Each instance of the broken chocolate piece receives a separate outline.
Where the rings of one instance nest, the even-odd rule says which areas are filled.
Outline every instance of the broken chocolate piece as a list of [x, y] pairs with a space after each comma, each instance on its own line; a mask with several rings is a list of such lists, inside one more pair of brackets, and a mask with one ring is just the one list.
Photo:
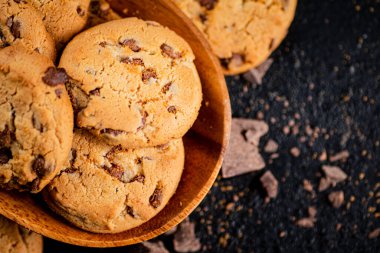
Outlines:
[[144, 83], [148, 81], [149, 81], [150, 77], [151, 78], [157, 79], [157, 75], [154, 69], [150, 68], [146, 68], [148, 69], [143, 70], [142, 75], [142, 80]]
[[85, 16], [85, 12], [86, 14], [85, 10], [82, 9], [81, 6], [78, 6], [76, 10], [78, 15], [81, 17]]
[[127, 64], [136, 65], [144, 66], [144, 64], [143, 60], [139, 58], [135, 58], [125, 57], [126, 58], [121, 58], [120, 62]]
[[273, 58], [269, 58], [260, 65], [258, 67], [251, 69], [244, 74], [243, 76], [246, 80], [252, 84], [259, 85], [263, 84], [262, 83], [262, 80], [265, 75], [269, 69], [273, 62]]
[[141, 49], [142, 48], [137, 45], [137, 41], [133, 39], [126, 39], [118, 43], [120, 44], [120, 45], [129, 47], [133, 52], [139, 52]]
[[177, 113], [177, 110], [175, 106], [169, 106], [167, 109], [168, 112], [171, 113], [175, 113], [173, 114]]
[[161, 241], [154, 242], [146, 241], [141, 244], [146, 248], [147, 248], [149, 253], [169, 253], [169, 252], [165, 247], [164, 243]]
[[96, 96], [100, 96], [100, 88], [97, 88], [92, 90], [88, 93], [91, 95]]
[[12, 34], [15, 39], [20, 38], [20, 33], [21, 23], [19, 21], [15, 20], [14, 21], [14, 16], [10, 16], [12, 17], [8, 17], [8, 20], [7, 18], [6, 23], [7, 27], [9, 27]]
[[338, 208], [343, 204], [344, 200], [344, 192], [342, 191], [334, 191], [336, 192], [331, 192], [328, 196], [328, 198], [330, 202], [334, 208]]
[[126, 208], [126, 210], [127, 214], [128, 214], [132, 217], [134, 218], [135, 217], [134, 212], [132, 207], [127, 205]]
[[100, 134], [110, 134], [114, 136], [118, 136], [118, 135], [126, 133], [125, 131], [121, 130], [117, 130], [106, 128], [105, 129], [101, 129], [100, 132]]
[[264, 151], [267, 153], [275, 153], [278, 149], [278, 145], [273, 139], [269, 139], [264, 148]]
[[58, 98], [61, 98], [61, 96], [63, 92], [61, 89], [57, 89], [56, 88], [55, 93]]
[[43, 82], [50, 86], [55, 86], [63, 84], [68, 81], [68, 76], [65, 70], [66, 69], [61, 68], [49, 67], [46, 71], [44, 76], [42, 78]]
[[201, 244], [198, 238], [196, 238], [195, 231], [195, 224], [192, 222], [187, 218], [183, 222], [179, 224], [176, 231], [174, 235], [173, 244], [174, 248], [176, 252], [195, 252], [200, 250], [201, 248]]
[[214, 8], [217, 1], [218, 0], [199, 0], [200, 5], [204, 7], [208, 10], [212, 10]]
[[89, 97], [81, 88], [82, 85], [79, 82], [72, 79], [69, 79], [65, 84], [72, 103], [73, 108], [75, 112], [78, 112], [87, 107], [89, 101]]
[[[260, 137], [268, 131], [268, 125], [263, 121], [233, 118], [232, 122], [231, 137], [222, 168], [222, 174], [224, 178], [234, 177], [249, 172], [260, 170], [265, 167], [265, 163], [259, 152], [258, 146], [251, 143], [258, 143]], [[249, 129], [251, 131], [246, 138], [245, 135]], [[250, 142], [247, 141], [248, 138]]]
[[348, 159], [350, 155], [348, 151], [347, 150], [343, 150], [345, 151], [342, 151], [334, 155], [329, 157], [330, 162], [334, 162], [343, 160], [344, 161]]
[[270, 171], [267, 171], [261, 176], [260, 181], [264, 189], [266, 190], [267, 194], [268, 197], [273, 199], [277, 197], [278, 191], [278, 182], [277, 180]]
[[130, 182], [134, 182], [136, 181], [140, 183], [144, 183], [145, 179], [145, 176], [141, 174], [137, 175], [133, 178], [132, 178]]
[[32, 165], [33, 170], [35, 171], [38, 176], [38, 177], [42, 177], [46, 175], [51, 172], [51, 168], [50, 167], [46, 165], [45, 159], [42, 155], [38, 155], [35, 159]]
[[151, 206], [155, 208], [157, 208], [161, 205], [162, 199], [162, 195], [163, 193], [161, 187], [157, 186], [152, 195], [150, 196], [149, 201]]
[[116, 178], [120, 181], [124, 182], [123, 179], [124, 173], [124, 169], [116, 164], [111, 163], [111, 167], [108, 167], [104, 166], [103, 169], [104, 169], [112, 176]]
[[11, 150], [8, 148], [1, 148], [0, 151], [0, 165], [8, 163], [10, 159], [11, 160], [13, 158]]
[[177, 59], [182, 57], [182, 53], [180, 52], [175, 52], [173, 48], [165, 43], [160, 46], [161, 51], [164, 56], [167, 56], [173, 59]]
[[167, 83], [166, 86], [165, 84], [161, 90], [165, 95], [168, 91], [169, 91], [172, 84], [172, 82]]

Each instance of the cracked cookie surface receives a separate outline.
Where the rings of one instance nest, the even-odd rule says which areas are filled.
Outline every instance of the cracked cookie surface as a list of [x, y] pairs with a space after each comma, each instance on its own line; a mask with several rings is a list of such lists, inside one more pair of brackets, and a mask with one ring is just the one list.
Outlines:
[[0, 186], [9, 189], [16, 189], [24, 191], [39, 192], [58, 172], [67, 159], [71, 147], [73, 131], [73, 112], [67, 92], [64, 85], [67, 76], [63, 69], [56, 69], [51, 61], [37, 53], [28, 51], [24, 47], [10, 46], [0, 50], [0, 178]]
[[47, 29], [52, 35], [58, 46], [58, 47], [62, 47], [62, 43], [63, 44], [70, 40], [73, 36], [79, 32], [85, 27], [89, 13], [89, 8], [90, 0], [25, 0], [31, 3], [34, 7], [42, 13], [44, 22]]
[[289, 27], [294, 17], [297, 0], [173, 0], [177, 5], [195, 24], [204, 34], [210, 43], [215, 54], [220, 58], [225, 74], [238, 74], [246, 71], [261, 64], [270, 54], [279, 45], [286, 35]]
[[188, 44], [172, 31], [153, 22], [147, 22], [134, 18], [127, 18], [108, 22], [89, 29], [75, 37], [66, 47], [61, 57], [60, 66], [65, 68], [71, 79], [66, 83], [74, 108], [77, 126], [89, 130], [94, 134], [101, 137], [110, 144], [120, 144], [126, 147], [150, 147], [166, 143], [172, 139], [181, 138], [189, 129], [197, 117], [202, 98], [201, 83], [193, 61], [194, 56]]
[[100, 139], [83, 130], [75, 130], [71, 158], [68, 163], [67, 169], [62, 171], [43, 191], [44, 199], [52, 210], [61, 215], [76, 226], [88, 231], [100, 233], [117, 233], [138, 226], [150, 219], [163, 209], [176, 190], [181, 177], [184, 166], [184, 147], [181, 139], [171, 141], [167, 144], [152, 148], [136, 149], [125, 149], [120, 146], [107, 145]]
[[31, 5], [22, 1], [8, 0], [0, 0], [0, 49], [12, 45], [21, 45], [29, 50], [38, 52], [54, 61], [55, 59], [55, 43], [51, 36], [47, 31], [43, 22], [41, 14]]
[[1, 249], [0, 247], [2, 253], [43, 253], [43, 240], [42, 236], [24, 228], [20, 226], [14, 222], [0, 215], [0, 243]]

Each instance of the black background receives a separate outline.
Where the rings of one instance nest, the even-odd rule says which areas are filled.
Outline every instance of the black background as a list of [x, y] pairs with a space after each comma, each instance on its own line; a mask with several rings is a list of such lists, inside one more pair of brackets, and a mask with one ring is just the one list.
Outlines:
[[[368, 233], [380, 226], [379, 217], [375, 218], [375, 214], [379, 215], [380, 191], [380, 129], [380, 1], [322, 0], [304, 0], [299, 2], [295, 19], [285, 40], [272, 56], [274, 62], [260, 86], [250, 84], [241, 76], [227, 77], [234, 117], [256, 118], [258, 111], [263, 112], [265, 121], [269, 124], [270, 131], [261, 141], [261, 147], [271, 138], [278, 142], [280, 157], [262, 171], [228, 179], [218, 179], [208, 196], [190, 217], [196, 224], [196, 233], [206, 252], [380, 252], [380, 239], [368, 239]], [[344, 182], [323, 192], [316, 192], [316, 198], [303, 189], [303, 179], [309, 179], [316, 189], [320, 179], [322, 164], [339, 165], [350, 177]], [[114, 249], [89, 249], [72, 246], [45, 239], [45, 252], [132, 252], [139, 251], [137, 246]], [[258, 180], [265, 170], [270, 170], [279, 181], [279, 196], [268, 204], [264, 204], [264, 194]], [[294, 220], [306, 216], [309, 205], [317, 208], [317, 221], [314, 228], [301, 228], [294, 225]], [[325, 147], [328, 155], [346, 149], [351, 153], [347, 162], [320, 162], [317, 157]], [[345, 204], [338, 209], [333, 209], [326, 196], [333, 190], [344, 190]], [[294, 122], [301, 124], [299, 135], [285, 134], [282, 129], [294, 118], [296, 112], [302, 117]], [[313, 144], [308, 144], [310, 138], [304, 133], [307, 125], [325, 130], [326, 134], [320, 134]], [[298, 147], [302, 154], [296, 158], [289, 154], [290, 147]], [[240, 197], [231, 211], [226, 211], [226, 205], [233, 201], [234, 194]], [[169, 250], [173, 250], [172, 237], [161, 238]], [[304, 143], [299, 140], [302, 135], [307, 137]], [[337, 232], [336, 225], [341, 223], [341, 229]], [[270, 123], [270, 118], [275, 118], [277, 123]], [[263, 154], [268, 163], [268, 156]], [[285, 237], [279, 236], [282, 231]]]

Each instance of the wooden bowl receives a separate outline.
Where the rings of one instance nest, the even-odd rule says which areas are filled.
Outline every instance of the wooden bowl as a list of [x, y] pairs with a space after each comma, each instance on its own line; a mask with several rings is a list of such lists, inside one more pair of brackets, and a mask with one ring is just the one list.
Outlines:
[[97, 247], [113, 247], [133, 244], [153, 238], [167, 231], [179, 223], [193, 211], [200, 203], [212, 186], [219, 172], [230, 134], [231, 114], [229, 97], [224, 78], [219, 62], [213, 54], [210, 47], [202, 35], [180, 11], [174, 4], [167, 0], [111, 0], [111, 5], [121, 13], [127, 7], [129, 16], [136, 16], [146, 20], [156, 21], [170, 28], [186, 39], [191, 46], [196, 56], [196, 64], [203, 86], [204, 101], [198, 118], [191, 130], [184, 138], [186, 154], [185, 170], [179, 188], [167, 206], [155, 217], [146, 223], [136, 228], [117, 234], [96, 234], [84, 231], [75, 227], [57, 215], [51, 212], [40, 198], [27, 193], [21, 193], [10, 191], [0, 191], [0, 213], [25, 227], [43, 235], [62, 242], [84, 246]]

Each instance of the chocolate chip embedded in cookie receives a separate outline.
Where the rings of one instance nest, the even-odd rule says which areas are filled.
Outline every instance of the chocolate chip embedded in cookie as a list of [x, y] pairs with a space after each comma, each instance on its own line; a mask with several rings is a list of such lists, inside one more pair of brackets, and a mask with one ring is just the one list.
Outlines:
[[61, 169], [69, 154], [72, 141], [73, 121], [73, 114], [71, 104], [64, 85], [67, 76], [64, 70], [55, 68], [52, 62], [45, 57], [35, 52], [28, 51], [23, 47], [11, 46], [0, 50], [0, 181], [0, 187], [8, 189], [15, 189], [23, 191], [39, 192]]
[[43, 240], [42, 236], [24, 228], [0, 215], [0, 241], [1, 251], [6, 253], [10, 252], [15, 253], [42, 253], [43, 249]]
[[289, 27], [294, 17], [297, 0], [275, 0], [271, 1], [249, 0], [242, 1], [240, 0], [173, 0], [204, 34], [210, 43], [215, 54], [220, 58], [225, 74], [236, 74], [244, 72], [259, 65], [266, 60], [272, 51], [276, 49], [286, 35]]
[[94, 134], [102, 138], [108, 143], [114, 145], [120, 144], [127, 148], [150, 147], [163, 144], [173, 139], [180, 138], [188, 131], [197, 117], [202, 98], [202, 92], [200, 80], [193, 61], [194, 56], [190, 47], [186, 42], [172, 31], [157, 24], [153, 25], [137, 18], [128, 18], [108, 22], [97, 26], [83, 32], [74, 38], [67, 46], [63, 52], [59, 66], [65, 69], [71, 78], [66, 83], [76, 114], [76, 123], [78, 127], [89, 130]]
[[70, 40], [73, 36], [79, 32], [85, 27], [89, 14], [89, 8], [90, 0], [52, 0], [48, 1], [34, 0], [26, 0], [29, 2], [38, 10], [40, 11], [43, 16], [44, 23], [47, 29], [52, 35], [54, 39], [60, 46]]
[[184, 147], [181, 139], [170, 141], [164, 149], [157, 147], [138, 149], [125, 149], [120, 146], [108, 145], [84, 130], [76, 130], [74, 134], [73, 150], [76, 150], [74, 159], [70, 159], [68, 168], [62, 171], [43, 191], [43, 195], [49, 207], [75, 225], [85, 230], [98, 233], [118, 233], [140, 225], [153, 217], [161, 211], [175, 192], [181, 177], [184, 166]]
[[52, 60], [55, 60], [55, 44], [52, 38], [46, 29], [42, 20], [42, 17], [38, 11], [31, 5], [25, 2], [18, 1], [0, 0], [0, 49], [12, 45], [20, 45], [31, 51], [35, 51], [46, 56]]
[[115, 20], [123, 18], [114, 11], [112, 10], [110, 4], [105, 0], [91, 0], [90, 5], [90, 12], [87, 25], [85, 26], [88, 28], [110, 21]]

